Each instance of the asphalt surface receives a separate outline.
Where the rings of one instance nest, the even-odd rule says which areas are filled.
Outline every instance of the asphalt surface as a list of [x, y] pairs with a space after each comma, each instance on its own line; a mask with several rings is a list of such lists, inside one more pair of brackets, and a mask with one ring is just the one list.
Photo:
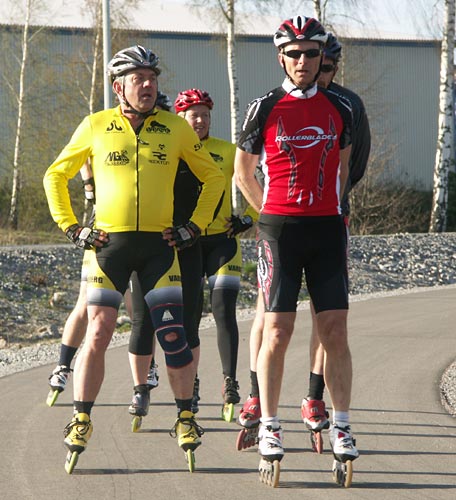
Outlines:
[[[456, 288], [448, 288], [361, 301], [352, 304], [349, 319], [351, 347], [355, 371], [351, 419], [361, 457], [355, 462], [352, 488], [346, 490], [333, 483], [331, 473], [332, 459], [325, 436], [325, 453], [318, 455], [310, 451], [309, 435], [300, 419], [300, 402], [307, 388], [308, 370], [307, 350], [310, 324], [309, 311], [300, 311], [294, 337], [288, 352], [281, 401], [280, 415], [285, 432], [285, 448], [279, 488], [273, 489], [259, 482], [257, 468], [259, 460], [255, 447], [239, 452], [234, 448], [239, 427], [220, 418], [222, 381], [214, 328], [203, 332], [200, 374], [202, 399], [198, 420], [205, 429], [202, 446], [196, 451], [196, 472], [188, 472], [184, 454], [168, 433], [174, 422], [175, 409], [166, 377], [162, 352], [158, 355], [160, 386], [152, 392], [152, 405], [140, 432], [132, 433], [128, 408], [132, 386], [125, 346], [108, 350], [105, 381], [93, 412], [94, 433], [73, 474], [69, 475], [64, 471], [65, 451], [62, 430], [73, 414], [71, 390], [64, 391], [54, 408], [46, 407], [47, 381], [51, 366], [37, 368], [0, 379], [0, 499], [123, 499], [267, 499], [272, 498], [353, 499], [456, 499], [456, 420], [446, 413], [440, 402], [439, 382], [444, 370], [456, 358]], [[244, 399], [249, 389], [248, 354], [248, 335], [250, 321], [240, 322], [240, 352], [238, 376]]]

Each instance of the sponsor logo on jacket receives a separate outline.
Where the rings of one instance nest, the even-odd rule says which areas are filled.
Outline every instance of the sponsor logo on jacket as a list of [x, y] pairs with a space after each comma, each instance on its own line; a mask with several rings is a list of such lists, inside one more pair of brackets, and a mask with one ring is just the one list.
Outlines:
[[337, 134], [325, 133], [324, 130], [316, 126], [310, 126], [299, 130], [295, 133], [291, 135], [277, 135], [275, 140], [279, 143], [285, 142], [292, 145], [294, 147], [300, 149], [310, 148], [322, 141], [337, 141]]

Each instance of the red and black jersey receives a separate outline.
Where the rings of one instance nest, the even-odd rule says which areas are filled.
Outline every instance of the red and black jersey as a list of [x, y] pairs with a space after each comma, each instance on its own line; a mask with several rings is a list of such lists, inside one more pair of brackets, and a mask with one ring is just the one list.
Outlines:
[[350, 103], [341, 96], [330, 91], [313, 87], [305, 93], [293, 86], [289, 80], [285, 80], [282, 86], [253, 101], [248, 108], [238, 143], [240, 150], [259, 156], [265, 179], [262, 213], [295, 216], [314, 216], [335, 215], [340, 213], [339, 182], [340, 150], [351, 145], [352, 115]]

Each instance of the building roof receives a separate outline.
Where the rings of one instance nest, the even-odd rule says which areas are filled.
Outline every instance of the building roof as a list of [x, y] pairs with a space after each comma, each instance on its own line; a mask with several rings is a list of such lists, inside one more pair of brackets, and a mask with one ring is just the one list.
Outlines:
[[[137, 8], [131, 8], [128, 17], [124, 12], [120, 16], [116, 10], [116, 2], [111, 2], [111, 15], [113, 27], [158, 32], [213, 34], [226, 33], [226, 25], [218, 9], [207, 7], [200, 9], [175, 1], [164, 2], [163, 0], [137, 0]], [[83, 2], [71, 0], [46, 0], [46, 8], [37, 9], [32, 14], [30, 22], [33, 25], [72, 28], [93, 28], [93, 19], [91, 13], [83, 6]], [[272, 15], [245, 14], [237, 17], [236, 33], [240, 34], [257, 35], [272, 35], [282, 20], [280, 17]], [[432, 37], [415, 37], [392, 31], [381, 31], [372, 26], [349, 27], [345, 24], [334, 27], [338, 36], [349, 38], [406, 40], [415, 39], [432, 39]], [[0, 24], [9, 24], [20, 25], [24, 23], [25, 15], [17, 0], [2, 0], [0, 7]], [[118, 21], [122, 17], [122, 22]]]

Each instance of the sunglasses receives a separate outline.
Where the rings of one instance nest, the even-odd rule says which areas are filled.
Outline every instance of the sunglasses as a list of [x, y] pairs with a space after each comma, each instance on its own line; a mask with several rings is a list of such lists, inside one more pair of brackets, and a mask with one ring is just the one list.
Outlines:
[[324, 73], [329, 73], [335, 70], [336, 66], [331, 64], [322, 64], [320, 70]]
[[290, 50], [286, 52], [284, 50], [283, 54], [286, 56], [296, 60], [299, 60], [303, 54], [306, 58], [315, 58], [321, 55], [321, 53], [320, 49], [309, 49], [304, 51], [300, 50]]

